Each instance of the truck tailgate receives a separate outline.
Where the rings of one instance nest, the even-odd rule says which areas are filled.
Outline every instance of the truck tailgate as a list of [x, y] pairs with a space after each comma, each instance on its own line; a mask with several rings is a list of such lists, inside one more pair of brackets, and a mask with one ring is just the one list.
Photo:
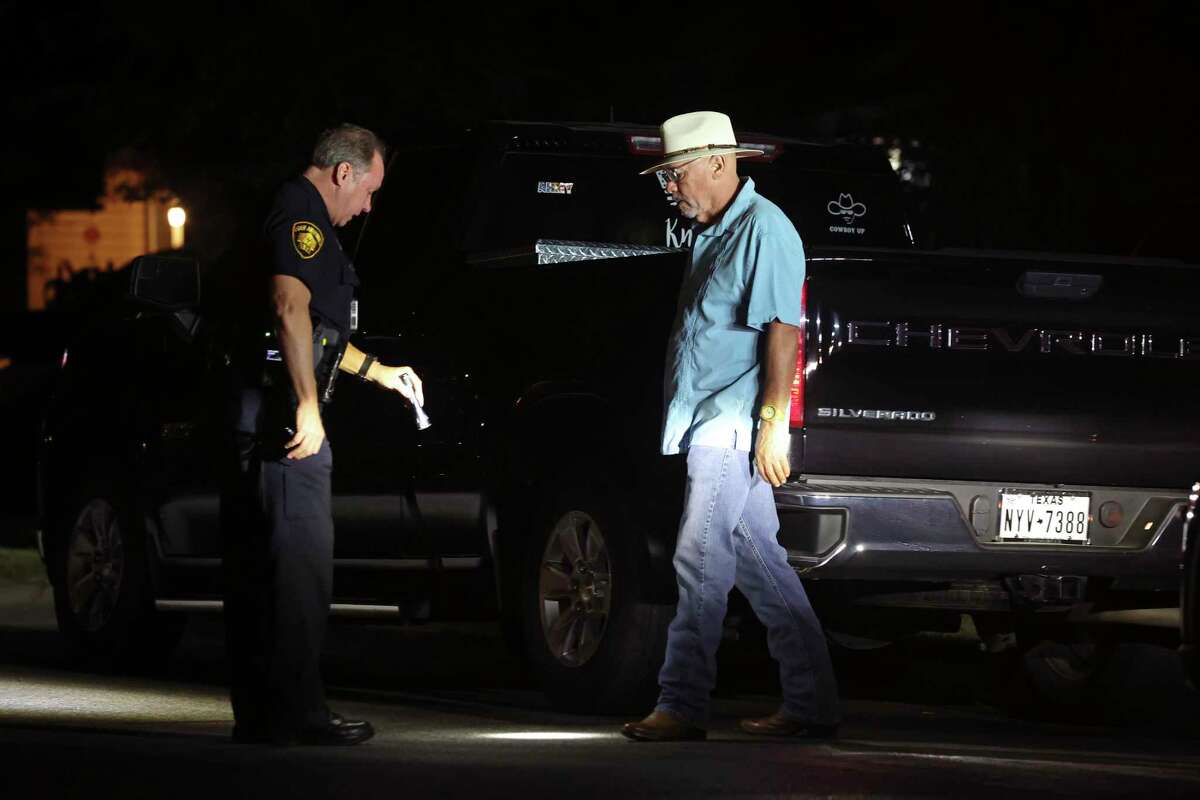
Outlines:
[[1200, 326], [1195, 303], [1200, 294], [1200, 269], [1168, 262], [1069, 259], [1018, 254], [966, 254], [943, 252], [816, 253], [810, 254], [806, 332], [804, 473], [1065, 484], [1182, 487], [1193, 481], [1200, 450]]

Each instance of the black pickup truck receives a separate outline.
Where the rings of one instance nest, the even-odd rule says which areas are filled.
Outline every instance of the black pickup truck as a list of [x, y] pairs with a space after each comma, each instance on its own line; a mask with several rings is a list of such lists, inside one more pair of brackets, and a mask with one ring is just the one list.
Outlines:
[[[973, 626], [990, 649], [1016, 648], [1035, 685], [1060, 698], [1085, 686], [1110, 640], [1178, 604], [1181, 510], [1199, 436], [1200, 379], [1200, 324], [1192, 307], [1200, 272], [1181, 263], [920, 249], [907, 220], [896, 180], [881, 154], [744, 133], [765, 155], [738, 163], [795, 222], [808, 249], [805, 319], [791, 405], [793, 476], [776, 494], [782, 526], [778, 537], [807, 585], [833, 641], [846, 648], [878, 648], [918, 632]], [[359, 345], [390, 363], [411, 363], [424, 378], [432, 428], [419, 432], [396, 399], [353, 380], [341, 380], [325, 419], [335, 454], [335, 613], [384, 614], [413, 619], [496, 618], [561, 708], [612, 710], [640, 705], [652, 688], [675, 598], [671, 559], [683, 481], [676, 460], [658, 455], [663, 355], [690, 236], [655, 181], [636, 174], [662, 147], [655, 130], [625, 126], [496, 123], [434, 141], [400, 141], [368, 227], [345, 232], [364, 283]], [[221, 548], [211, 450], [220, 437], [213, 412], [220, 292], [175, 282], [170, 298], [149, 273], [135, 276], [130, 306], [68, 349], [46, 419], [40, 461], [41, 542], [64, 634], [97, 662], [120, 663], [161, 655], [176, 640], [184, 612], [219, 609]]]

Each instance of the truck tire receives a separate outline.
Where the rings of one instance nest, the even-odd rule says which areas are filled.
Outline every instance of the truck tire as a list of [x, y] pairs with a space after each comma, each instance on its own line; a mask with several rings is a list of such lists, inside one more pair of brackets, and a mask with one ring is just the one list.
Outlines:
[[48, 568], [53, 582], [56, 617], [59, 629], [78, 656], [92, 669], [151, 671], [161, 666], [182, 635], [185, 619], [178, 615], [164, 615], [155, 609], [149, 569], [144, 527], [117, 491], [101, 489], [81, 492], [65, 502], [54, 527], [54, 537], [47, 550]]
[[1050, 712], [1069, 712], [1086, 704], [1100, 674], [1112, 658], [1115, 648], [1114, 643], [1101, 635], [1079, 628], [1052, 633], [1017, 628], [1017, 637], [1020, 654], [1020, 669], [1039, 706]]
[[579, 489], [558, 492], [537, 515], [526, 543], [522, 587], [523, 630], [526, 659], [554, 708], [579, 713], [647, 713], [652, 706], [657, 689], [657, 673], [664, 655], [667, 629], [674, 612], [674, 606], [645, 602], [647, 573], [644, 556], [619, 503], [602, 491]]

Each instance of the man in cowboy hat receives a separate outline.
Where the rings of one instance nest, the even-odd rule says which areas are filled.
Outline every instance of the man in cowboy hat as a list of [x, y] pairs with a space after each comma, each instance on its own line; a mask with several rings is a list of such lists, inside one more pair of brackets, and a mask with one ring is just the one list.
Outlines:
[[645, 719], [623, 726], [625, 736], [641, 741], [703, 740], [729, 590], [736, 584], [767, 628], [771, 654], [779, 663], [784, 699], [780, 710], [767, 718], [740, 722], [746, 733], [816, 738], [833, 735], [840, 717], [835, 678], [823, 634], [799, 579], [775, 537], [779, 527], [772, 489], [788, 479], [790, 389], [795, 369], [805, 267], [803, 244], [786, 214], [755, 191], [754, 180], [737, 176], [737, 158], [763, 153], [737, 146], [729, 117], [717, 112], [696, 112], [670, 118], [661, 126], [665, 158], [641, 174], [654, 173], [694, 229], [694, 244], [681, 288], [678, 311], [667, 354], [662, 452], [666, 455], [686, 453], [687, 486], [674, 559], [679, 600], [669, 631], [658, 705]]

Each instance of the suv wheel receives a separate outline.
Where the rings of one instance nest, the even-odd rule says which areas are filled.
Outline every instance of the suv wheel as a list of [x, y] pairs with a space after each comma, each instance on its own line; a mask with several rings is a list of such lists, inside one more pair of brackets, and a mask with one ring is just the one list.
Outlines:
[[159, 664], [176, 644], [183, 630], [183, 617], [168, 617], [156, 611], [150, 585], [144, 538], [140, 525], [133, 523], [133, 515], [110, 493], [85, 493], [69, 504], [59, 520], [54, 541], [47, 554], [53, 580], [56, 615], [60, 631], [83, 658], [96, 668], [150, 668]]
[[525, 653], [552, 704], [559, 709], [589, 713], [627, 713], [647, 710], [652, 703], [673, 606], [642, 602], [645, 592], [643, 559], [639, 554], [636, 541], [616, 503], [590, 491], [564, 492], [544, 510], [527, 544], [522, 598]]

